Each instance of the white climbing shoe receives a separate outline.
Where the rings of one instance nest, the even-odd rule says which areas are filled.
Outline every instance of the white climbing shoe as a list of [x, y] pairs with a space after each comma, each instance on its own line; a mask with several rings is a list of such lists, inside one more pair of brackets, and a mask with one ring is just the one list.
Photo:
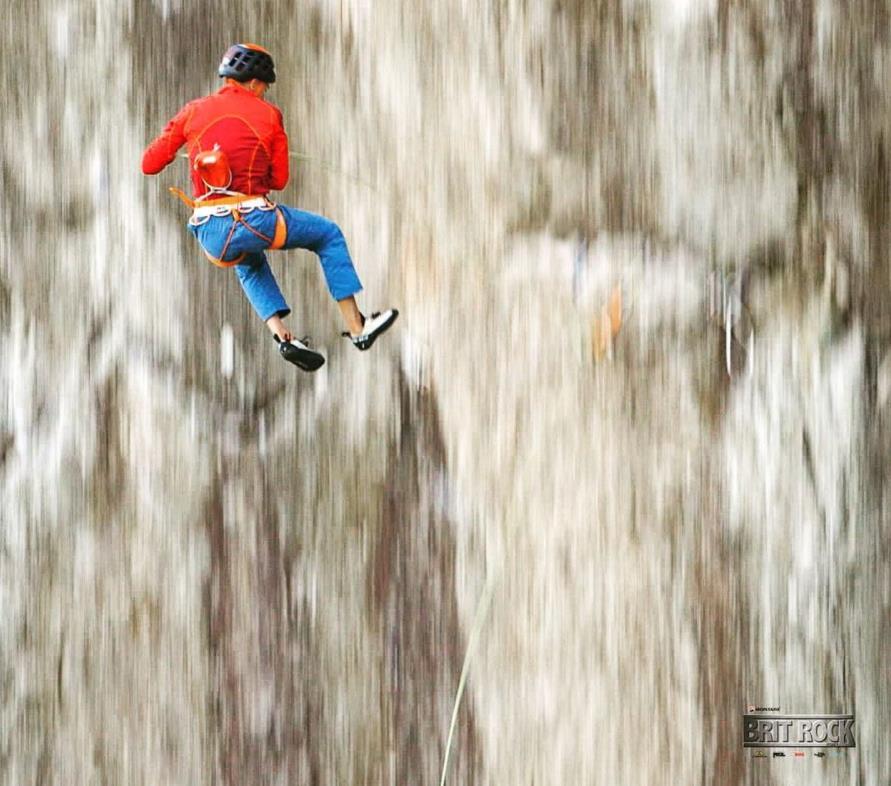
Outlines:
[[345, 331], [342, 335], [351, 339], [352, 343], [361, 351], [369, 349], [377, 338], [387, 330], [395, 321], [399, 313], [397, 309], [389, 309], [382, 312], [374, 312], [368, 317], [363, 317], [363, 330], [358, 336]]

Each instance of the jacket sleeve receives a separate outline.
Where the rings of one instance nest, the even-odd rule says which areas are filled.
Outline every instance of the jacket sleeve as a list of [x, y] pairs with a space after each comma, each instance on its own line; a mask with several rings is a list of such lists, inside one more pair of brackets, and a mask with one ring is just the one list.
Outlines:
[[143, 153], [142, 164], [142, 170], [144, 174], [149, 175], [157, 174], [173, 161], [178, 150], [186, 142], [185, 126], [192, 110], [191, 104], [187, 104], [167, 124], [159, 136], [150, 143]]
[[271, 160], [270, 165], [270, 189], [275, 190], [281, 190], [287, 185], [289, 178], [289, 160], [288, 139], [283, 126], [281, 112], [277, 110], [277, 126], [274, 131], [271, 142], [270, 149]]

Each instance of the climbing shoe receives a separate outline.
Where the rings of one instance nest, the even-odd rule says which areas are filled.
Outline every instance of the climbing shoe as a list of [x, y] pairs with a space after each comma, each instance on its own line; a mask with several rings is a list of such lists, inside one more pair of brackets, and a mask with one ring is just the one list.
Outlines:
[[275, 334], [274, 339], [279, 345], [279, 351], [284, 359], [296, 365], [301, 369], [308, 372], [314, 372], [323, 365], [325, 361], [324, 356], [309, 347], [309, 338], [305, 337], [300, 340], [293, 338], [289, 341], [283, 341]]
[[360, 350], [364, 351], [370, 348], [378, 336], [384, 333], [395, 321], [399, 313], [397, 309], [389, 309], [382, 312], [374, 312], [368, 317], [363, 316], [363, 329], [359, 335], [353, 335], [348, 332], [343, 332], [342, 335], [351, 339], [352, 343]]

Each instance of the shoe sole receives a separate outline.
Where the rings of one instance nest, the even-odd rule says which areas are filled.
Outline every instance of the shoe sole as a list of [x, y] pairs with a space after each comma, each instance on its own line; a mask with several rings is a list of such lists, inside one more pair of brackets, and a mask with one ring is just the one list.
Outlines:
[[377, 329], [362, 345], [356, 344], [354, 345], [361, 351], [366, 351], [371, 348], [374, 342], [394, 324], [399, 314], [399, 310], [393, 309], [391, 318]]
[[284, 359], [296, 365], [302, 370], [309, 372], [317, 371], [325, 362], [325, 358], [322, 355], [311, 350], [307, 350], [297, 347], [292, 344], [282, 345], [280, 352]]

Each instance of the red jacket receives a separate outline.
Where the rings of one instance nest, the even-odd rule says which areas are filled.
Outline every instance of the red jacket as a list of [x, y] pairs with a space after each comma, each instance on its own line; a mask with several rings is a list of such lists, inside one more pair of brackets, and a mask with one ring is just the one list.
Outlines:
[[[233, 174], [230, 190], [251, 195], [264, 195], [270, 191], [284, 189], [289, 177], [288, 142], [279, 109], [238, 85], [226, 84], [216, 93], [189, 102], [169, 121], [161, 134], [149, 144], [143, 155], [142, 170], [146, 175], [157, 174], [173, 161], [179, 148], [186, 142], [191, 165], [196, 154], [213, 148], [216, 142], [226, 154]], [[207, 191], [203, 182], [191, 166], [194, 196], [199, 196]]]

